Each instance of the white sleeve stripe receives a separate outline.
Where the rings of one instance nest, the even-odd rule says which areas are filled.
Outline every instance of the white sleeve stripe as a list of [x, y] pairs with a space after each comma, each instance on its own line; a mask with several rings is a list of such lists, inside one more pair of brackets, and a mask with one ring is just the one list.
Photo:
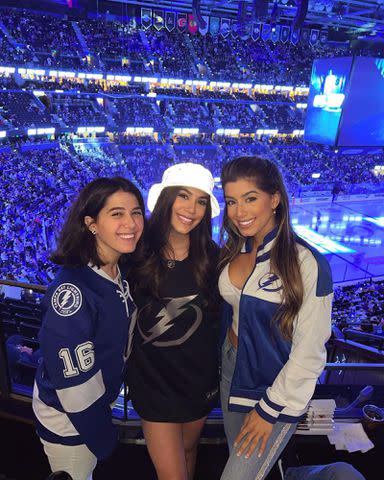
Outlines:
[[273, 409], [262, 399], [259, 401], [259, 405], [261, 409], [269, 415], [275, 418], [276, 418], [279, 416], [280, 412]]
[[96, 374], [84, 383], [79, 385], [55, 391], [56, 392], [64, 410], [69, 413], [78, 413], [84, 411], [104, 395], [106, 389], [104, 384], [101, 369]]
[[54, 408], [47, 405], [40, 399], [37, 385], [35, 382], [33, 393], [33, 400], [32, 407], [38, 421], [47, 429], [57, 435], [64, 437], [76, 436], [80, 434], [75, 428], [66, 414], [59, 411]]
[[229, 404], [234, 404], [243, 406], [247, 406], [254, 407], [257, 402], [257, 401], [253, 399], [249, 399], [241, 397], [230, 396], [229, 400]]

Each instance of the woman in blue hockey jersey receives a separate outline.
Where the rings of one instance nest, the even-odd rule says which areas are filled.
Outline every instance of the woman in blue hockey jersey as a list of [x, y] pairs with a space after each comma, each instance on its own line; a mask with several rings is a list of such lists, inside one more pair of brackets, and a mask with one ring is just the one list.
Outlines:
[[129, 348], [130, 318], [134, 308], [130, 295], [128, 282], [120, 272], [119, 263], [126, 259], [126, 255], [135, 250], [143, 231], [144, 223], [144, 203], [139, 190], [129, 181], [120, 177], [97, 179], [87, 185], [81, 192], [71, 208], [52, 260], [62, 267], [46, 293], [43, 304], [45, 311], [40, 336], [42, 361], [37, 372], [33, 396], [33, 408], [37, 422], [37, 429], [53, 472], [63, 470], [71, 474], [74, 480], [89, 480], [98, 460], [110, 455], [117, 443], [117, 433], [112, 423], [111, 406], [119, 394], [124, 357]]
[[290, 221], [288, 197], [282, 177], [276, 165], [270, 161], [254, 157], [240, 157], [224, 165], [221, 178], [225, 199], [223, 226], [229, 237], [222, 251], [219, 290], [224, 299], [222, 363], [221, 397], [225, 429], [230, 451], [230, 456], [221, 480], [263, 480], [293, 433], [313, 394], [316, 382], [324, 367], [326, 356], [325, 344], [331, 332], [332, 279], [328, 263], [319, 253], [294, 234]]

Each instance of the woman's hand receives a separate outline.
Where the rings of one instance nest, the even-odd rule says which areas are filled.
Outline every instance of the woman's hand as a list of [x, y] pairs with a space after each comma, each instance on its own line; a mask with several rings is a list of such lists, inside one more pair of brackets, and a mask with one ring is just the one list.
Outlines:
[[273, 425], [262, 418], [255, 410], [251, 410], [246, 416], [240, 431], [234, 442], [234, 446], [241, 445], [237, 452], [237, 456], [241, 456], [246, 451], [245, 457], [248, 458], [252, 455], [260, 440], [261, 441], [261, 445], [259, 449], [258, 456], [261, 457], [265, 449], [268, 440], [271, 434], [273, 427]]

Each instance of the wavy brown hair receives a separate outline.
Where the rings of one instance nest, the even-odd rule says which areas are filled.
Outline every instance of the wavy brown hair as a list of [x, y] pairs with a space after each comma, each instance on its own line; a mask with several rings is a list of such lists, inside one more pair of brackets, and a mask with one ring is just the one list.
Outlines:
[[[99, 267], [104, 265], [98, 253], [96, 239], [84, 222], [84, 217], [89, 216], [96, 220], [100, 212], [105, 205], [109, 197], [116, 192], [121, 191], [133, 194], [136, 198], [144, 217], [145, 209], [143, 198], [137, 187], [130, 181], [122, 177], [113, 177], [111, 178], [103, 177], [94, 180], [86, 185], [81, 191], [70, 208], [65, 222], [58, 239], [56, 251], [51, 255], [51, 261], [59, 265], [74, 266], [84, 266], [90, 263]], [[122, 255], [120, 261], [124, 263], [128, 259], [128, 255]], [[141, 238], [136, 248], [141, 248]]]
[[[159, 288], [167, 270], [167, 261], [165, 257], [165, 251], [172, 251], [169, 241], [171, 226], [172, 207], [182, 186], [164, 188], [157, 201], [154, 209], [149, 219], [144, 236], [145, 249], [143, 254], [135, 256], [135, 265], [132, 272], [137, 287], [145, 289], [156, 297], [160, 298]], [[211, 299], [211, 291], [209, 287], [216, 276], [217, 260], [217, 254], [218, 248], [212, 238], [211, 205], [208, 201], [205, 214], [202, 220], [190, 233], [189, 257], [192, 265], [194, 278], [198, 286], [205, 294], [205, 298]]]
[[[283, 301], [274, 319], [278, 324], [283, 337], [288, 340], [292, 340], [293, 323], [302, 305], [304, 292], [303, 282], [301, 274], [294, 232], [290, 222], [289, 201], [283, 178], [277, 166], [269, 160], [253, 156], [237, 158], [225, 164], [222, 169], [221, 178], [223, 190], [228, 182], [234, 182], [242, 178], [254, 182], [258, 189], [271, 195], [279, 193], [281, 198], [276, 210], [277, 233], [275, 242], [271, 250], [271, 272], [279, 276], [282, 282], [283, 292]], [[240, 235], [238, 230], [228, 217], [226, 205], [225, 207], [221, 235], [222, 242], [224, 245], [221, 252], [219, 266], [222, 269], [238, 255], [246, 239]], [[223, 242], [226, 233], [227, 241]]]

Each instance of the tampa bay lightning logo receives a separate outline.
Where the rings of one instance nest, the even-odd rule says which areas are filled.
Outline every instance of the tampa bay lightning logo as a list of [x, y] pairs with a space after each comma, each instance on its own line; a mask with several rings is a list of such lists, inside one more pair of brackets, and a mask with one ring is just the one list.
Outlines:
[[260, 278], [258, 282], [259, 287], [263, 290], [267, 292], [276, 292], [281, 290], [282, 286], [280, 278], [275, 274], [271, 273], [267, 273]]
[[54, 310], [58, 315], [63, 316], [69, 316], [73, 315], [81, 308], [82, 302], [82, 296], [81, 292], [78, 287], [70, 283], [63, 283], [55, 290], [52, 296], [51, 303]]
[[[202, 320], [202, 312], [200, 307], [192, 303], [191, 303], [198, 295], [191, 295], [177, 298], [167, 298], [164, 300], [168, 301], [167, 305], [160, 310], [156, 316], [157, 322], [145, 332], [140, 321], [140, 315], [146, 307], [139, 312], [137, 323], [138, 329], [144, 341], [144, 344], [151, 342], [153, 346], [164, 347], [175, 346], [183, 344], [185, 341], [189, 339], [198, 328]], [[178, 318], [189, 309], [193, 310], [191, 311], [193, 320], [186, 330], [176, 338], [170, 339], [160, 339], [164, 334], [174, 326]]]

